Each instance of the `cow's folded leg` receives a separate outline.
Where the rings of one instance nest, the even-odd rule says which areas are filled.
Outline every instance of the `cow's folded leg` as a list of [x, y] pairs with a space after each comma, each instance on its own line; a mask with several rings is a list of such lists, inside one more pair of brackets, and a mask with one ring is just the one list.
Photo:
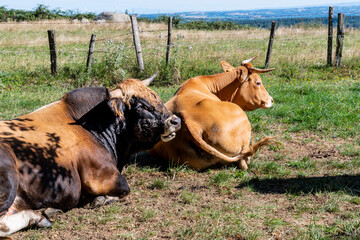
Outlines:
[[251, 160], [251, 156], [250, 156], [246, 158], [246, 164], [249, 165]]
[[244, 170], [247, 170], [248, 168], [248, 166], [245, 159], [241, 159], [238, 163], [239, 163], [239, 167]]
[[11, 215], [7, 215], [3, 216], [0, 220], [0, 237], [9, 235], [22, 229], [35, 225], [39, 227], [49, 227], [52, 225], [50, 221], [40, 214], [32, 210], [24, 210], [17, 213]]

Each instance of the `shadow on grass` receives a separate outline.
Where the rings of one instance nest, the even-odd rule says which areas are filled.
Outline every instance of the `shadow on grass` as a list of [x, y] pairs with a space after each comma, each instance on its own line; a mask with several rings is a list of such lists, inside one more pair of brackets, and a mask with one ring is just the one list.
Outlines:
[[253, 179], [241, 184], [236, 187], [237, 188], [251, 187], [255, 191], [266, 194], [284, 194], [286, 193], [299, 195], [304, 194], [313, 194], [321, 192], [335, 192], [342, 191], [347, 193], [347, 194], [360, 196], [360, 175], [344, 175], [340, 176], [309, 177], [308, 178], [304, 177], [284, 179]]
[[146, 152], [139, 152], [139, 153], [132, 155], [127, 164], [127, 165], [136, 164], [136, 166], [140, 167], [147, 167], [156, 168], [160, 170], [158, 171], [165, 171], [170, 167], [170, 163], [167, 161], [163, 160], [160, 158], [153, 157], [151, 156]]

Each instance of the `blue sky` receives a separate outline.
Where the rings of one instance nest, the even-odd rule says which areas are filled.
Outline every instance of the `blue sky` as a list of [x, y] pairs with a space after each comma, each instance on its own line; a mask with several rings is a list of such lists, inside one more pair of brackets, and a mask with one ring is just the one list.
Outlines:
[[121, 0], [119, 1], [113, 0], [35, 0], [0, 0], [0, 6], [17, 9], [30, 10], [34, 9], [39, 4], [43, 4], [50, 7], [50, 9], [59, 8], [63, 10], [78, 10], [81, 12], [92, 12], [99, 13], [103, 11], [110, 11], [125, 12], [126, 9], [131, 13], [158, 13], [171, 12], [194, 11], [210, 11], [233, 10], [262, 9], [269, 8], [279, 8], [298, 7], [309, 6], [328, 5], [328, 6], [346, 2], [355, 2], [360, 3], [360, 1], [350, 0], [346, 1], [342, 0], [249, 0], [223, 0], [225, 1], [217, 0], [126, 0], [128, 1]]

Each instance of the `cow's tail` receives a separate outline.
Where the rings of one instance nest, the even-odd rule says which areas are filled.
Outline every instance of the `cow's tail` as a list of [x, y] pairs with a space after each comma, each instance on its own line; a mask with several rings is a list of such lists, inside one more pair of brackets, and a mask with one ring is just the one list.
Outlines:
[[243, 158], [243, 155], [241, 154], [231, 157], [227, 156], [216, 149], [210, 145], [205, 141], [203, 139], [199, 133], [193, 128], [191, 124], [186, 124], [190, 133], [194, 139], [196, 144], [199, 147], [206, 152], [210, 154], [227, 162], [236, 162]]
[[16, 196], [19, 183], [19, 175], [17, 170], [16, 161], [16, 156], [12, 150], [7, 144], [0, 142], [0, 217], [5, 214], [10, 207], [14, 201]]
[[[190, 125], [192, 124], [187, 124], [187, 126], [189, 130], [197, 145], [203, 150], [212, 155], [225, 161], [230, 163], [233, 162], [237, 162], [241, 160], [244, 160], [252, 156], [263, 146], [269, 145], [271, 143], [275, 142], [275, 138], [273, 137], [267, 137], [263, 138], [259, 141], [257, 143], [253, 143], [250, 147], [249, 151], [241, 153], [232, 157], [227, 156], [216, 149], [210, 145], [205, 141], [203, 139], [199, 133]], [[243, 167], [246, 168], [248, 167]]]
[[243, 157], [245, 158], [252, 157], [260, 148], [264, 146], [269, 145], [276, 142], [274, 137], [265, 137], [261, 139], [261, 140], [256, 143], [253, 142], [251, 146], [250, 147], [249, 151], [242, 153]]

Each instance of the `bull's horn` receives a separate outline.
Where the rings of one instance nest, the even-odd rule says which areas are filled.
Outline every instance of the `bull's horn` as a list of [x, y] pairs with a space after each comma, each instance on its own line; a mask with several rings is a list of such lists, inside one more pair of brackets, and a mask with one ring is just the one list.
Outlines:
[[275, 69], [276, 68], [264, 69], [260, 69], [252, 67], [251, 66], [248, 70], [253, 73], [263, 73], [271, 71]]
[[255, 56], [249, 59], [242, 61], [242, 63], [240, 64], [244, 65], [248, 63], [250, 63], [250, 62], [258, 57], [258, 56], [259, 55]]
[[158, 75], [159, 71], [158, 70], [155, 74], [148, 78], [144, 80], [142, 80], [142, 82], [145, 86], [149, 86], [152, 81], [154, 80], [157, 75]]
[[124, 95], [121, 89], [115, 89], [115, 90], [107, 92], [106, 97], [108, 100], [112, 99], [117, 98], [119, 99], [124, 97]]

